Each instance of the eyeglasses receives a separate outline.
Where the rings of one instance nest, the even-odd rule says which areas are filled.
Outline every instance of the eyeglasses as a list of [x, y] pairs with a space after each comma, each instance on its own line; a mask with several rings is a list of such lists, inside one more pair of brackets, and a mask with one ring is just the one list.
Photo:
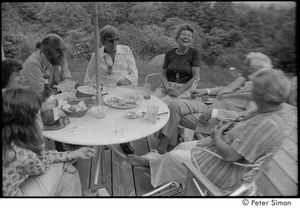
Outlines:
[[106, 41], [111, 43], [119, 41], [119, 37], [113, 37], [115, 38], [106, 39]]
[[[53, 50], [55, 50], [57, 54], [61, 53], [65, 53], [67, 51], [67, 47], [62, 48], [52, 49]], [[51, 51], [51, 49], [50, 47], [46, 46], [47, 49]]]
[[251, 70], [253, 68], [250, 66], [246, 66], [242, 64], [241, 63], [240, 68], [243, 69]]

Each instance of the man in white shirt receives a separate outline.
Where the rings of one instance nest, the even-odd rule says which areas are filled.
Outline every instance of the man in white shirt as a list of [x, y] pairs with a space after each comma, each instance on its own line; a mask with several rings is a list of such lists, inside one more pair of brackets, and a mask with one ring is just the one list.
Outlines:
[[66, 59], [66, 53], [65, 55], [66, 48], [64, 40], [59, 36], [55, 34], [48, 34], [42, 41], [40, 46], [40, 50], [33, 52], [30, 57], [26, 60], [20, 73], [21, 78], [20, 81], [23, 87], [31, 89], [37, 93], [42, 96], [44, 89], [44, 76], [49, 77], [49, 82], [53, 95], [67, 90], [67, 86], [72, 82], [73, 82], [71, 74], [68, 68], [68, 65]]

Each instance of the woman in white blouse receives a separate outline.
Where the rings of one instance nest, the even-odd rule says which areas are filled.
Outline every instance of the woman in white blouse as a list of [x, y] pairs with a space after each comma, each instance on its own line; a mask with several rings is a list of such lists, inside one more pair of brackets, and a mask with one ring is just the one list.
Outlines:
[[[102, 46], [99, 50], [99, 55], [98, 59], [99, 61], [100, 83], [107, 85], [113, 84], [115, 83], [119, 86], [127, 86], [131, 84], [136, 85], [138, 78], [138, 73], [135, 61], [131, 51], [129, 47], [124, 45], [118, 45], [119, 38], [117, 29], [109, 25], [107, 25], [101, 29], [100, 34], [100, 41]], [[86, 85], [93, 85], [95, 82], [95, 53], [93, 53], [88, 65], [85, 76], [84, 83]]]
[[[119, 86], [128, 86], [132, 84], [136, 86], [138, 78], [138, 73], [135, 61], [132, 53], [129, 47], [124, 45], [118, 45], [119, 38], [117, 29], [109, 25], [107, 25], [101, 29], [100, 34], [100, 41], [102, 46], [99, 50], [99, 55], [98, 59], [99, 61], [100, 83], [108, 86], [111, 84], [115, 84]], [[93, 53], [88, 65], [84, 81], [84, 85], [87, 85], [91, 86], [95, 84], [95, 53]], [[130, 145], [130, 143], [121, 144], [122, 150], [127, 154], [134, 154], [134, 149]]]

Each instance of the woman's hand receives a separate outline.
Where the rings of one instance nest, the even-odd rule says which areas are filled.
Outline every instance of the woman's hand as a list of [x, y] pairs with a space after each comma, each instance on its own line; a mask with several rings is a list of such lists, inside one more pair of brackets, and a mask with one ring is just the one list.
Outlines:
[[93, 148], [86, 147], [82, 147], [79, 149], [75, 150], [70, 153], [71, 158], [74, 159], [78, 158], [85, 159], [90, 159], [90, 158], [95, 156], [96, 154], [95, 149]]
[[205, 89], [192, 89], [190, 90], [191, 96], [192, 100], [193, 99], [197, 97], [202, 97], [202, 96], [207, 94], [207, 90]]
[[124, 78], [120, 80], [117, 82], [118, 87], [119, 86], [128, 86], [132, 84], [130, 80], [126, 78]]
[[181, 93], [182, 95], [182, 88], [180, 87], [175, 87], [175, 88], [169, 91], [168, 95], [170, 95], [172, 97], [178, 97]]

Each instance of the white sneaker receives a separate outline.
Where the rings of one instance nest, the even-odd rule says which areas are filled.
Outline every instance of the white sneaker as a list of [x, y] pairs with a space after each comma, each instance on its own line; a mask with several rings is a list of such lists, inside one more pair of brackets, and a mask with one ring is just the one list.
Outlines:
[[149, 152], [144, 155], [140, 157], [142, 157], [150, 159], [154, 159], [159, 157], [162, 155], [160, 154], [159, 154], [157, 150], [153, 149], [150, 149], [150, 152]]

